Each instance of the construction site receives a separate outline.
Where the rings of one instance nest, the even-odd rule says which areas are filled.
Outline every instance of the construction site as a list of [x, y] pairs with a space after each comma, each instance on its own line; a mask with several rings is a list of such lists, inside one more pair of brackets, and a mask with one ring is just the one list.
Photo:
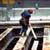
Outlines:
[[[11, 1], [9, 0], [0, 0], [0, 50], [50, 50], [50, 4], [49, 6], [50, 2], [49, 0], [48, 1], [44, 0], [38, 0], [40, 1], [34, 0], [35, 1], [31, 0], [32, 1], [28, 0], [26, 1], [22, 0], [18, 1], [20, 0], [14, 0], [16, 1], [12, 0]], [[21, 33], [22, 27], [20, 24], [21, 14], [24, 10], [26, 10], [30, 9], [31, 6], [31, 8], [33, 11], [33, 12], [29, 21], [30, 26], [28, 28], [26, 31], [26, 36], [24, 36], [25, 31], [24, 33]]]

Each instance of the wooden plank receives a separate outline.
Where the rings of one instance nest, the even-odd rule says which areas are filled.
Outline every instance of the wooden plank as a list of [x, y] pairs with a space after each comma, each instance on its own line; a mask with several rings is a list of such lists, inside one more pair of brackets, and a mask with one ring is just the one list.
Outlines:
[[39, 42], [40, 41], [34, 41], [33, 45], [31, 50], [37, 50], [37, 49]]
[[37, 39], [37, 37], [31, 25], [32, 24], [28, 24], [30, 25], [30, 28], [32, 32], [35, 39]]
[[2, 33], [0, 35], [0, 41], [10, 32], [11, 32], [13, 28], [7, 28], [7, 30], [6, 30]]
[[27, 38], [28, 37], [20, 37], [20, 38], [13, 49], [14, 50], [20, 49], [24, 47], [25, 42]]
[[[34, 24], [50, 24], [50, 21], [31, 21], [30, 19], [29, 23]], [[3, 24], [1, 25], [8, 24], [19, 24], [19, 21], [20, 19], [16, 21], [6, 21], [4, 22], [0, 21], [0, 25]]]

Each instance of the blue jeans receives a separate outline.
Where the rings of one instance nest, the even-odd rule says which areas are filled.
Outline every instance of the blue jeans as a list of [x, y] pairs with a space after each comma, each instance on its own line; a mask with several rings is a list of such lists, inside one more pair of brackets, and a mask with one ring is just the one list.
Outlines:
[[24, 33], [25, 36], [26, 34], [27, 28], [26, 27], [22, 27], [22, 29], [21, 33], [25, 32]]

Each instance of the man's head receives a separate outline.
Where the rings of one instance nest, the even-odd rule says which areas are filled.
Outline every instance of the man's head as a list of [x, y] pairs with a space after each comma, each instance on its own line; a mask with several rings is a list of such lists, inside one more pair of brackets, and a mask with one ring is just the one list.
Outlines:
[[27, 11], [31, 14], [34, 12], [32, 11], [34, 10], [30, 9]]

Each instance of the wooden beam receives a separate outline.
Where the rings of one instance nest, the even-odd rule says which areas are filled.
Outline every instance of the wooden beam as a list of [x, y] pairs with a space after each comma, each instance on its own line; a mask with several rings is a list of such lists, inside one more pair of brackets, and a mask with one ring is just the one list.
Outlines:
[[17, 50], [23, 48], [26, 40], [28, 38], [26, 37], [20, 37], [20, 38], [13, 49], [11, 50]]
[[0, 34], [0, 41], [10, 32], [11, 32], [13, 28], [7, 28], [4, 32]]
[[31, 50], [37, 50], [37, 49], [39, 42], [40, 41], [34, 41], [33, 45]]

